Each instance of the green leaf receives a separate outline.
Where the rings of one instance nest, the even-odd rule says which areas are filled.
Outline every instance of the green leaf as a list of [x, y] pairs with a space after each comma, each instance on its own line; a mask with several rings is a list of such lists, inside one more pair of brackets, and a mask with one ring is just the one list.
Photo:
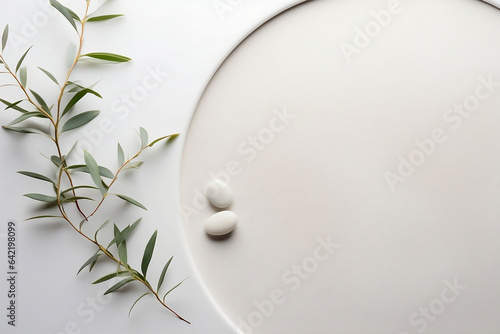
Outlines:
[[32, 46], [27, 49], [27, 50], [20, 59], [17, 64], [16, 67], [15, 73], [17, 73], [19, 70], [21, 66], [29, 51], [31, 50]]
[[77, 28], [76, 24], [74, 20], [74, 16], [71, 14], [71, 10], [68, 8], [59, 3], [57, 0], [50, 0], [50, 4], [60, 12], [70, 23], [77, 32]]
[[27, 68], [25, 67], [21, 67], [20, 72], [20, 77], [21, 85], [24, 87], [28, 86], [27, 85]]
[[73, 108], [84, 96], [88, 94], [92, 94], [100, 98], [102, 98], [102, 96], [93, 90], [92, 89], [84, 88], [86, 89], [81, 90], [74, 95], [65, 108], [62, 113], [62, 117], [63, 116]]
[[25, 194], [24, 196], [29, 198], [35, 200], [47, 203], [53, 203], [57, 201], [57, 197], [51, 196], [35, 193], [28, 193], [30, 194]]
[[97, 238], [98, 232], [104, 228], [109, 222], [109, 220], [106, 220], [96, 231], [94, 237], [94, 239], [97, 243]]
[[151, 261], [154, 250], [157, 237], [157, 231], [155, 231], [148, 242], [145, 249], [142, 260], [141, 269], [144, 276], [145, 278], [146, 276], [147, 270]]
[[148, 144], [148, 135], [147, 131], [143, 128], [141, 126], [140, 131], [141, 145], [141, 149], [142, 148], [146, 147]]
[[118, 144], [118, 166], [122, 166], [123, 165], [125, 161], [125, 157], [123, 149], [119, 143]]
[[137, 169], [144, 163], [141, 161], [132, 161], [134, 162], [130, 162], [125, 166], [124, 166], [123, 170], [133, 169]]
[[173, 134], [175, 135], [170, 135], [164, 136], [155, 140], [149, 144], [149, 147], [151, 147], [155, 145], [157, 143], [168, 138], [168, 142], [170, 142], [174, 140], [174, 139], [178, 137], [178, 134]]
[[105, 295], [106, 295], [115, 291], [127, 284], [135, 280], [134, 278], [127, 278], [117, 283], [108, 289], [104, 294]]
[[9, 32], [9, 25], [6, 25], [3, 32], [2, 39], [2, 52], [5, 48], [8, 40]]
[[73, 117], [68, 120], [63, 126], [61, 133], [73, 130], [82, 126], [90, 122], [101, 113], [97, 110], [94, 110], [90, 111], [84, 112]]
[[122, 265], [123, 263], [126, 267], [128, 263], [127, 250], [126, 243], [125, 241], [120, 244], [119, 243], [118, 250], [119, 258], [122, 263]]
[[[100, 256], [102, 256], [102, 254], [98, 251], [82, 265], [82, 267], [78, 270], [77, 275], [86, 267], [89, 266], [93, 267]], [[91, 271], [91, 268], [89, 268], [89, 271]]]
[[51, 114], [50, 109], [43, 98], [37, 93], [35, 91], [31, 90], [30, 90], [33, 95], [44, 111], [46, 112], [50, 115]]
[[80, 196], [74, 196], [72, 197], [65, 198], [61, 201], [66, 202], [74, 202], [80, 200], [85, 200], [94, 201], [96, 200], [88, 197]]
[[54, 155], [53, 154], [50, 159], [52, 163], [53, 163], [58, 167], [60, 167], [62, 163], [60, 158], [58, 156]]
[[130, 317], [131, 312], [134, 307], [138, 302], [140, 300], [144, 297], [150, 294], [150, 292], [146, 292], [148, 293], [145, 293], [136, 300], [131, 307], [129, 311], [128, 316]]
[[184, 281], [188, 279], [189, 278], [187, 278], [183, 280], [175, 286], [168, 291], [167, 291], [163, 297], [163, 302], [165, 302], [165, 299], [168, 294], [181, 285]]
[[86, 219], [82, 219], [79, 224], [79, 230], [81, 231], [82, 228], [84, 224], [87, 220]]
[[24, 112], [22, 113], [27, 113], [28, 111], [22, 108], [17, 105], [18, 103], [22, 102], [22, 100], [14, 103], [11, 103], [5, 100], [1, 99], [0, 98], [0, 102], [4, 103], [7, 107], [5, 108], [7, 109], [11, 108], [17, 111]]
[[40, 67], [38, 67], [43, 73], [47, 75], [47, 77], [49, 77], [52, 81], [58, 85], [60, 84], [58, 82], [54, 75], [51, 74], [51, 73], [44, 69]]
[[176, 139], [179, 135], [180, 134], [173, 134], [175, 135], [170, 135], [167, 141], [167, 143], [170, 143]]
[[20, 100], [18, 101], [17, 101], [6, 106], [5, 110], [11, 109], [11, 108], [13, 109], [22, 102], [25, 100]]
[[50, 136], [46, 133], [40, 130], [34, 128], [24, 127], [4, 126], [3, 127], [4, 129], [16, 132], [27, 134], [35, 134], [42, 135], [48, 137]]
[[37, 173], [25, 171], [18, 171], [18, 173], [29, 177], [44, 181], [54, 184], [56, 183], [48, 177], [45, 176]]
[[78, 82], [68, 81], [68, 83], [66, 87], [67, 88], [72, 87], [68, 91], [69, 92], [78, 92], [81, 90], [88, 89], [92, 92], [91, 93], [97, 96], [101, 96], [96, 92], [91, 89], [96, 86], [99, 81], [88, 87], [83, 86], [77, 83]]
[[80, 189], [89, 189], [98, 190], [98, 188], [93, 186], [89, 186], [84, 185], [80, 186], [77, 186], [66, 189], [60, 193], [63, 195], [69, 192], [71, 192]]
[[[141, 222], [142, 218], [137, 219], [132, 225], [128, 225], [124, 230], [116, 234], [112, 241], [109, 243], [108, 248], [115, 243], [118, 247], [122, 242], [124, 242], [129, 235], [133, 232], [140, 222]], [[115, 228], [115, 233], [117, 232], [117, 228], [115, 224], [116, 230]]]
[[157, 291], [158, 293], [164, 281], [166, 274], [167, 271], [173, 259], [173, 255], [167, 262], [162, 271], [158, 281]]
[[118, 194], [113, 194], [115, 195], [121, 199], [130, 203], [136, 206], [145, 210], [147, 210], [147, 208], [143, 205], [137, 201], [127, 196]]
[[85, 150], [84, 153], [84, 158], [90, 175], [95, 184], [100, 191], [103, 196], [107, 194], [107, 189], [104, 185], [102, 180], [100, 176], [100, 172], [98, 164], [89, 152]]
[[131, 274], [127, 271], [117, 271], [119, 272], [114, 272], [110, 274], [106, 275], [92, 283], [93, 284], [99, 284], [101, 283], [109, 280], [116, 277], [121, 277], [126, 276]]
[[[101, 176], [109, 179], [113, 179], [114, 177], [113, 173], [108, 169], [106, 167], [100, 166], [99, 167], [99, 172]], [[68, 166], [67, 169], [70, 170], [79, 172], [90, 173], [87, 166], [85, 165], [71, 165], [73, 166]]]
[[91, 272], [97, 262], [98, 258], [95, 258], [91, 264], [90, 264], [89, 268], [89, 272]]
[[62, 216], [48, 215], [42, 215], [40, 216], [31, 217], [24, 220], [27, 221], [34, 220], [38, 219], [53, 218], [63, 218]]
[[92, 22], [103, 21], [112, 19], [123, 16], [125, 15], [121, 14], [113, 14], [111, 15], [106, 15], [91, 17], [87, 19], [87, 22]]
[[27, 112], [29, 113], [24, 113], [20, 116], [15, 119], [9, 123], [9, 126], [15, 125], [24, 121], [30, 118], [35, 117], [42, 118], [46, 118], [46, 116], [40, 112]]
[[121, 55], [110, 53], [106, 53], [99, 52], [95, 53], [88, 53], [81, 56], [81, 58], [86, 57], [105, 61], [110, 62], [122, 63], [131, 61], [131, 58], [126, 57]]
[[72, 10], [71, 9], [66, 7], [66, 8], [70, 14], [72, 18], [80, 22], [81, 22], [81, 20], [77, 14]]

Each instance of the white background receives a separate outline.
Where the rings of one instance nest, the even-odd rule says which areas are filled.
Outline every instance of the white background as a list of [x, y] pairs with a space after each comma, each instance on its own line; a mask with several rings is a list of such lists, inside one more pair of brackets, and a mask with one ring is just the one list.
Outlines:
[[[166, 284], [172, 286], [189, 275], [190, 279], [170, 296], [170, 305], [194, 324], [187, 326], [149, 300], [143, 300], [128, 319], [127, 311], [140, 292], [113, 295], [112, 301], [98, 298], [106, 287], [88, 284], [106, 272], [74, 274], [93, 251], [65, 225], [21, 221], [32, 214], [33, 203], [21, 196], [27, 192], [43, 191], [44, 187], [15, 173], [18, 169], [43, 171], [48, 165], [39, 153], [50, 154], [51, 146], [38, 140], [2, 132], [2, 188], [1, 221], [16, 219], [19, 227], [19, 301], [18, 326], [15, 330], [1, 322], [2, 333], [130, 333], [143, 330], [149, 333], [232, 333], [236, 331], [211, 300], [202, 283], [206, 284], [231, 322], [254, 312], [253, 300], [263, 300], [282, 281], [272, 279], [300, 261], [314, 249], [321, 223], [304, 235], [301, 225], [281, 240], [279, 229], [267, 234], [257, 222], [252, 229], [241, 225], [231, 239], [215, 243], [202, 234], [201, 224], [188, 224], [186, 243], [179, 204], [190, 199], [189, 191], [202, 186], [207, 172], [234, 157], [234, 151], [218, 149], [219, 154], [196, 155], [210, 144], [219, 148], [238, 139], [238, 129], [260, 130], [264, 118], [255, 118], [253, 125], [244, 120], [250, 109], [231, 119], [227, 111], [242, 105], [237, 101], [256, 101], [262, 98], [259, 78], [247, 76], [248, 93], [240, 96], [227, 93], [232, 81], [242, 78], [237, 71], [264, 46], [272, 46], [278, 38], [315, 21], [313, 16], [305, 15], [301, 23], [299, 11], [290, 13], [290, 23], [280, 21], [268, 27], [268, 37], [253, 36], [230, 60], [201, 102], [188, 138], [188, 126], [199, 99], [213, 74], [231, 50], [255, 28], [297, 1], [232, 1], [225, 13], [217, 12], [212, 1], [152, 1], [130, 2], [114, 0], [99, 9], [104, 13], [125, 13], [125, 17], [88, 30], [85, 50], [122, 53], [134, 59], [130, 64], [111, 67], [82, 66], [74, 75], [90, 84], [103, 79], [96, 88], [104, 97], [103, 101], [88, 99], [88, 108], [100, 108], [112, 125], [104, 127], [96, 120], [79, 139], [104, 164], [113, 166], [117, 140], [132, 152], [137, 144], [135, 131], [140, 125], [148, 129], [152, 138], [179, 131], [182, 135], [174, 145], [146, 154], [143, 169], [129, 178], [122, 188], [148, 206], [149, 212], [143, 213], [127, 209], [115, 217], [129, 223], [142, 214], [144, 222], [128, 247], [141, 249], [155, 228], [160, 232], [152, 272], [158, 273], [171, 254], [175, 256]], [[476, 122], [451, 143], [450, 153], [439, 156], [452, 165], [460, 157], [475, 164], [459, 163], [458, 172], [447, 174], [452, 181], [471, 174], [457, 195], [462, 205], [474, 203], [466, 213], [456, 209], [456, 203], [433, 201], [458, 193], [439, 179], [440, 188], [423, 197], [417, 190], [436, 176], [435, 169], [428, 166], [431, 179], [418, 175], [395, 201], [401, 205], [395, 215], [410, 217], [413, 224], [426, 223], [426, 229], [398, 227], [380, 215], [380, 225], [368, 225], [369, 219], [355, 219], [354, 211], [361, 216], [371, 214], [342, 199], [352, 187], [352, 177], [342, 181], [341, 176], [353, 166], [345, 165], [338, 170], [343, 192], [336, 195], [346, 217], [338, 217], [335, 235], [345, 244], [343, 261], [327, 268], [340, 270], [337, 288], [356, 286], [348, 275], [356, 267], [367, 299], [353, 300], [348, 290], [341, 291], [337, 312], [347, 321], [329, 328], [330, 312], [308, 312], [307, 303], [284, 303], [290, 312], [274, 313], [257, 332], [322, 333], [340, 328], [345, 333], [412, 331], [406, 316], [433, 301], [443, 287], [443, 280], [458, 276], [467, 282], [469, 294], [448, 309], [428, 333], [495, 333], [499, 323], [488, 312], [498, 309], [499, 292], [495, 287], [498, 280], [496, 205], [498, 199], [495, 146], [484, 146], [495, 141], [495, 113], [499, 106], [497, 94], [483, 112], [490, 117]], [[415, 2], [366, 51], [354, 66], [356, 73], [372, 73], [364, 77], [366, 88], [382, 88], [396, 73], [387, 52], [395, 40], [403, 44], [397, 51], [411, 61], [425, 59], [446, 73], [430, 71], [416, 84], [419, 94], [411, 96], [427, 113], [396, 120], [390, 128], [399, 128], [395, 138], [402, 141], [387, 168], [396, 165], [397, 155], [411, 152], [412, 139], [433, 128], [445, 109], [474, 91], [478, 75], [497, 74], [498, 49], [494, 45], [498, 12], [478, 1], [442, 1], [435, 8], [431, 1]], [[0, 13], [0, 23], [11, 25], [11, 35], [18, 35], [17, 43], [10, 43], [6, 56], [13, 64], [30, 45], [35, 45], [28, 58], [30, 84], [48, 97], [56, 91], [36, 69], [39, 65], [63, 77], [68, 41], [74, 39], [69, 24], [58, 15], [48, 18], [46, 2], [25, 1], [12, 3]], [[284, 198], [276, 222], [291, 214], [287, 209], [296, 199], [287, 174], [277, 183], [274, 172], [254, 167], [248, 177], [233, 185], [238, 195], [234, 209], [246, 216], [275, 212], [268, 199]], [[394, 281], [375, 275], [385, 268], [376, 265], [380, 258], [393, 265], [400, 245], [428, 240], [430, 234], [434, 238], [425, 251], [425, 265], [416, 258], [413, 268], [418, 268], [412, 299], [393, 290], [389, 305], [402, 306], [397, 312], [370, 313], [375, 302], [388, 298], [379, 288]], [[370, 11], [387, 7], [385, 0], [374, 3], [339, 1], [339, 35], [324, 49], [313, 49], [313, 54], [333, 50], [343, 71], [347, 68], [338, 47], [340, 41], [352, 41], [354, 28], [368, 22]], [[147, 96], [127, 105], [124, 96], [137, 93], [151, 72], [159, 73], [156, 89], [147, 90]], [[298, 298], [325, 296], [333, 291], [309, 282], [309, 289], [302, 289]], [[181, 159], [187, 137], [184, 163], [197, 162], [197, 168], [183, 170], [181, 199], [178, 194]], [[308, 167], [295, 164], [300, 176], [292, 185], [307, 187]], [[404, 38], [420, 40], [428, 49], [405, 48]], [[449, 247], [439, 248], [450, 262], [436, 260], [436, 246], [442, 242]], [[295, 96], [279, 106], [312, 102]], [[252, 258], [256, 247], [263, 253], [256, 264], [243, 260]], [[368, 315], [352, 312], [367, 301]], [[457, 221], [465, 228], [450, 236], [449, 231]], [[283, 256], [291, 245], [301, 245], [292, 256]], [[372, 255], [374, 270], [367, 270], [366, 254]], [[345, 91], [362, 104], [365, 95]], [[328, 274], [315, 276], [317, 284], [332, 278]], [[306, 74], [319, 64], [310, 63], [305, 72], [303, 66], [298, 73]], [[380, 239], [380, 235], [400, 235], [402, 239]], [[280, 148], [289, 153], [292, 141], [284, 142]], [[456, 220], [461, 217], [481, 217], [481, 230], [476, 219]], [[261, 167], [274, 160], [270, 150]], [[394, 110], [405, 109], [404, 95]], [[8, 123], [12, 115], [1, 114], [2, 124]], [[378, 214], [377, 201], [366, 201]], [[320, 202], [314, 214], [321, 217], [317, 210], [329, 206]], [[330, 297], [314, 305], [330, 305]], [[400, 258], [410, 268], [407, 253]], [[356, 190], [366, 191], [366, 184], [358, 184]], [[365, 255], [363, 264], [351, 261]], [[446, 43], [440, 43], [437, 36], [447, 36]], [[211, 114], [218, 122], [204, 122]], [[290, 211], [307, 216], [307, 210]], [[284, 47], [284, 65], [289, 60]], [[92, 313], [91, 300], [98, 302]], [[227, 110], [216, 104], [225, 101]], [[282, 246], [276, 254], [268, 251]], [[351, 319], [360, 321], [349, 327]], [[358, 13], [357, 21], [348, 19]], [[312, 198], [320, 194], [312, 189]], [[397, 34], [402, 28], [408, 35]], [[308, 52], [304, 47], [297, 55]]]

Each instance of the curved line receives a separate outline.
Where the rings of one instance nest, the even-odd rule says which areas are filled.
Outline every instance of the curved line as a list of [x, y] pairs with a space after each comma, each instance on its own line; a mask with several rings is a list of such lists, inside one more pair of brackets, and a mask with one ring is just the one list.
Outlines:
[[[193, 117], [206, 90], [213, 79], [224, 63], [237, 48], [248, 38], [258, 30], [275, 18], [294, 8], [313, 0], [299, 0], [295, 3], [283, 8], [277, 12], [264, 19], [238, 41], [235, 45], [220, 62], [210, 76], [210, 78], [205, 85], [195, 105], [195, 107], [192, 111], [191, 118], [187, 125], [187, 133], [192, 121]], [[214, 308], [226, 325], [238, 331], [238, 334], [242, 334], [242, 332], [215, 300], [212, 293], [205, 284], [197, 267], [187, 241], [185, 231], [182, 225], [182, 232], [184, 236], [184, 246], [188, 257], [190, 257], [190, 264], [192, 269], [196, 276], [201, 288], [204, 292]], [[500, 9], [500, 0], [479, 0], [498, 9]], [[181, 156], [184, 151], [185, 140], [182, 145]]]

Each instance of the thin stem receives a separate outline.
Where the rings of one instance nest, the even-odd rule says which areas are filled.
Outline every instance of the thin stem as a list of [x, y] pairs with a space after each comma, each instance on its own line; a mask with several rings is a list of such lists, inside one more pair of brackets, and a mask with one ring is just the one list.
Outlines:
[[[56, 121], [54, 125], [55, 129], [54, 140], [56, 145], [59, 158], [63, 161], [63, 155], [60, 148], [60, 134], [59, 127], [61, 119], [61, 105], [65, 90], [67, 86], [71, 76], [77, 64], [80, 57], [83, 46], [83, 38], [85, 30], [85, 25], [88, 14], [90, 3], [88, 0], [87, 3], [85, 13], [81, 26], [81, 31], [79, 34], [79, 45], [77, 53], [73, 62], [70, 68], [67, 73], [64, 83], [61, 88], [57, 103], [57, 110]], [[75, 187], [70, 173], [67, 169], [63, 169], [71, 186], [71, 187]], [[79, 204], [77, 200], [75, 200], [75, 204], [79, 213], [83, 216], [86, 221], [88, 218], [84, 213]], [[76, 192], [77, 191], [73, 190], [73, 195], [76, 196]]]

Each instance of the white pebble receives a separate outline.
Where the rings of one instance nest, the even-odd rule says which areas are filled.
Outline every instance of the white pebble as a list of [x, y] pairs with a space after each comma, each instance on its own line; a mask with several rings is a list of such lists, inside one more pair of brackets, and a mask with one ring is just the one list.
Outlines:
[[206, 221], [205, 226], [205, 232], [210, 235], [215, 236], [222, 236], [227, 234], [234, 230], [237, 224], [237, 218], [236, 214], [231, 211], [225, 210], [226, 211], [221, 211], [214, 214]]
[[232, 202], [233, 198], [232, 192], [229, 186], [224, 182], [218, 179], [213, 179], [205, 185], [204, 190], [205, 195], [211, 204], [218, 208], [226, 208], [230, 206]]

